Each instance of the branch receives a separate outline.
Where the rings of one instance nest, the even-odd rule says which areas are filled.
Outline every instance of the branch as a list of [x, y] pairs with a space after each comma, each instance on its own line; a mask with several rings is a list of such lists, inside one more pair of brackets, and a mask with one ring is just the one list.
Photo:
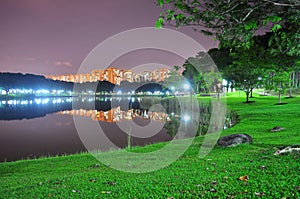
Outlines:
[[225, 14], [231, 11], [238, 6], [242, 4], [240, 3], [237, 4], [224, 12], [219, 15], [221, 15]]
[[288, 48], [284, 51], [280, 54], [283, 55], [289, 51], [294, 47], [298, 45], [299, 43], [300, 45], [300, 41], [296, 43], [295, 44], [295, 45]]
[[300, 6], [300, 3], [296, 4], [298, 3], [292, 4], [280, 3], [269, 0], [262, 0], [273, 4], [276, 6], [286, 6], [287, 7]]

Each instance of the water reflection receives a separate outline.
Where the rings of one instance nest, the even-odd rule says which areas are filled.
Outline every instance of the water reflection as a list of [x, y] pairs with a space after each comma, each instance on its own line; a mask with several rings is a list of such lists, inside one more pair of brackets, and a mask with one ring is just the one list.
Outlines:
[[[160, 126], [163, 124], [163, 128], [155, 135], [151, 134], [151, 129], [146, 129], [140, 134], [145, 134], [146, 139], [132, 136], [130, 140], [130, 145], [144, 145], [158, 142], [171, 140], [179, 130], [184, 130], [188, 132], [188, 128], [194, 125], [198, 130], [198, 134], [205, 134], [209, 125], [211, 109], [209, 105], [200, 105], [198, 110], [188, 109], [183, 106], [191, 106], [188, 101], [180, 105], [176, 98], [165, 99], [159, 98], [139, 98], [129, 97], [124, 98], [118, 97], [113, 98], [103, 97], [84, 97], [78, 98], [63, 97], [59, 98], [39, 98], [28, 100], [4, 100], [0, 101], [0, 162], [43, 156], [75, 153], [83, 151], [86, 151], [77, 133], [73, 119], [73, 116], [84, 117], [94, 122], [98, 122], [106, 133], [107, 138], [111, 140], [118, 148], [125, 148], [128, 144], [128, 135], [122, 131], [116, 123], [122, 123], [130, 125], [130, 121], [135, 123], [139, 126], [147, 126], [151, 120], [155, 125]], [[237, 120], [236, 116], [229, 115], [226, 120], [226, 128], [230, 127]], [[193, 123], [193, 115], [200, 115], [199, 123]], [[111, 147], [99, 146], [98, 150], [109, 150]], [[181, 110], [192, 110], [186, 113], [181, 113]], [[185, 124], [181, 127], [186, 129], [179, 129], [182, 123]]]

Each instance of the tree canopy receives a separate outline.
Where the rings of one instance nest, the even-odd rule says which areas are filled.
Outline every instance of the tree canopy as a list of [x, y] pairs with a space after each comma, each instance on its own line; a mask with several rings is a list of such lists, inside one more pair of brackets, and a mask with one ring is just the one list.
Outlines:
[[207, 35], [211, 36], [220, 41], [220, 47], [234, 47], [249, 48], [253, 43], [253, 37], [268, 32], [275, 33], [268, 39], [268, 44], [271, 49], [270, 53], [273, 55], [283, 54], [292, 55], [300, 55], [300, 22], [299, 18], [300, 14], [300, 4], [299, 0], [187, 0], [157, 0], [158, 6], [166, 8], [165, 12], [162, 12], [156, 22], [156, 27], [159, 28], [165, 25], [169, 25], [178, 27], [185, 26], [191, 26], [194, 30], [199, 31]]

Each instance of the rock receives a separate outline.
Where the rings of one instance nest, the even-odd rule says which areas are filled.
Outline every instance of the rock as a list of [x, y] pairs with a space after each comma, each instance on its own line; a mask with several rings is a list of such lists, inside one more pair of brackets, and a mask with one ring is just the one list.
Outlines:
[[291, 145], [293, 146], [289, 146], [281, 148], [276, 151], [275, 151], [274, 155], [284, 155], [288, 153], [300, 153], [300, 145]]
[[286, 129], [279, 126], [275, 126], [274, 128], [269, 131], [274, 132], [285, 130]]
[[251, 136], [247, 134], [233, 134], [219, 138], [217, 142], [219, 146], [224, 147], [232, 146], [236, 146], [243, 143], [249, 143], [253, 140]]

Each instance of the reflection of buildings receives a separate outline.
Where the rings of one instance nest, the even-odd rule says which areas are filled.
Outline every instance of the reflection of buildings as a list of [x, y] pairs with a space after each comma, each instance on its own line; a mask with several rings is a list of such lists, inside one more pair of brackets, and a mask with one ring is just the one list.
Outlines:
[[138, 117], [144, 119], [149, 119], [157, 121], [165, 122], [168, 118], [167, 114], [163, 112], [152, 112], [144, 110], [137, 110], [131, 109], [127, 111], [122, 111], [119, 106], [108, 111], [87, 110], [82, 109], [76, 110], [67, 110], [58, 112], [58, 114], [64, 114], [73, 116], [73, 115], [77, 116], [81, 116], [90, 117], [94, 120], [100, 121], [111, 122], [117, 122], [123, 120], [132, 120], [133, 118]]
[[136, 82], [154, 81], [158, 82], [163, 81], [169, 76], [170, 70], [165, 68], [163, 68], [157, 69], [153, 71], [145, 71], [140, 74], [137, 74], [131, 71], [127, 70], [120, 69], [114, 68], [108, 68], [104, 70], [94, 70], [89, 74], [79, 74], [57, 75], [47, 75], [46, 78], [54, 80], [65, 81], [69, 82], [82, 83], [88, 82], [105, 81], [103, 80], [108, 81], [114, 84], [118, 84], [119, 85], [121, 81]]

